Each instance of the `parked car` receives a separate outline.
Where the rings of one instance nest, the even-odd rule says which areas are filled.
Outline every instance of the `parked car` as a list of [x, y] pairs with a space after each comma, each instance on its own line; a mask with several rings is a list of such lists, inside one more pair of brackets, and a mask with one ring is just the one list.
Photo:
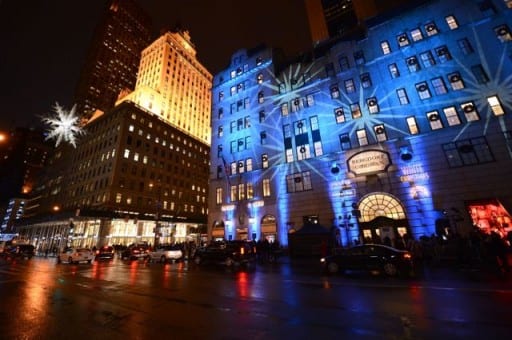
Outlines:
[[403, 250], [399, 250], [385, 245], [375, 244], [364, 244], [355, 246], [345, 249], [337, 249], [335, 254], [321, 258], [321, 264], [324, 270], [331, 275], [339, 272], [356, 271], [364, 271], [373, 272], [377, 271], [382, 274], [389, 276], [406, 275], [411, 275], [413, 272], [413, 260], [410, 252]]
[[150, 250], [148, 244], [144, 243], [140, 244], [133, 244], [129, 246], [121, 252], [121, 259], [124, 260], [131, 260], [148, 259], [149, 257], [149, 252]]
[[34, 255], [35, 257], [35, 246], [34, 246], [30, 244], [16, 244], [18, 245], [13, 245], [9, 247], [5, 255], [8, 257], [13, 258], [24, 258], [31, 259]]
[[111, 246], [104, 246], [96, 250], [95, 256], [95, 260], [99, 261], [100, 260], [113, 260], [115, 255], [115, 249]]
[[154, 250], [149, 252], [149, 259], [152, 261], [159, 261], [165, 263], [171, 261], [177, 261], [183, 259], [183, 253], [181, 247], [178, 245], [163, 245], [158, 247], [158, 248]]
[[255, 262], [256, 258], [256, 247], [248, 241], [228, 241], [226, 242], [216, 242], [197, 249], [194, 256], [194, 263], [198, 265], [203, 264], [217, 264], [224, 265], [228, 267], [249, 266]]
[[94, 253], [91, 249], [87, 248], [66, 248], [58, 255], [57, 259], [58, 263], [65, 262], [70, 264], [84, 262], [91, 263], [94, 258]]

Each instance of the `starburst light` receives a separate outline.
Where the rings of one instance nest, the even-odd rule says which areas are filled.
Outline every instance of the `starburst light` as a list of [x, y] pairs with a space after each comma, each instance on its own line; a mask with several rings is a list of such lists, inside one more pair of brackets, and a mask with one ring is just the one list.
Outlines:
[[76, 148], [77, 137], [85, 132], [78, 126], [79, 121], [79, 117], [75, 114], [76, 106], [73, 106], [69, 112], [62, 107], [57, 102], [54, 106], [54, 115], [43, 117], [42, 121], [49, 125], [48, 135], [44, 140], [55, 139], [56, 141], [56, 148], [63, 141], [70, 143], [74, 147]]

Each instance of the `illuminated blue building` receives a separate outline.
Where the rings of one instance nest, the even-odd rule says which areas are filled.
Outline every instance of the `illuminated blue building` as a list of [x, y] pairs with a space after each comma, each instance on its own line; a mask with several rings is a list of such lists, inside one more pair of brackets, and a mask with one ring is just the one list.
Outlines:
[[331, 42], [285, 63], [277, 50], [264, 47], [239, 51], [233, 55], [229, 67], [215, 76], [213, 84], [211, 169], [209, 211], [209, 233], [214, 238], [239, 239], [277, 238], [285, 246], [288, 242], [288, 233], [298, 230], [307, 222], [317, 223], [339, 235], [338, 241], [345, 246], [353, 242], [397, 237], [406, 233], [416, 238], [437, 233], [468, 233], [475, 224], [487, 232], [494, 229], [504, 234], [511, 230], [509, 212], [512, 207], [512, 117], [511, 3], [507, 1], [433, 1], [391, 17], [380, 17], [368, 22], [366, 38], [360, 40]]

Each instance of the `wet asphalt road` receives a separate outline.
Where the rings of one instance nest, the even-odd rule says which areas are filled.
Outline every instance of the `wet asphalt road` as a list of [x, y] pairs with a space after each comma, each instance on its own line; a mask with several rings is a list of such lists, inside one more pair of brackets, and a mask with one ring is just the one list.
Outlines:
[[327, 276], [322, 274], [316, 261], [283, 259], [280, 263], [272, 265], [259, 265], [250, 270], [233, 271], [218, 267], [199, 267], [185, 262], [170, 264], [113, 261], [79, 265], [57, 264], [54, 258], [36, 258], [29, 260], [0, 260], [0, 339], [253, 339], [509, 339], [512, 328], [510, 309], [512, 305], [512, 278], [498, 278], [492, 275], [469, 271], [465, 272], [439, 268], [426, 271], [414, 279], [386, 278], [363, 274], [344, 276]]

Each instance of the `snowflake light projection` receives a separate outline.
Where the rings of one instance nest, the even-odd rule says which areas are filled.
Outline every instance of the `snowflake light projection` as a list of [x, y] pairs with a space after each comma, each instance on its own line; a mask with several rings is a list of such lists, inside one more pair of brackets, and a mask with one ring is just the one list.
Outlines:
[[56, 141], [56, 148], [63, 141], [70, 143], [72, 146], [76, 148], [77, 137], [85, 132], [78, 125], [79, 121], [79, 117], [75, 114], [76, 106], [73, 106], [69, 112], [62, 107], [57, 102], [54, 106], [54, 115], [42, 118], [43, 123], [49, 124], [48, 136], [44, 140], [55, 139]]

